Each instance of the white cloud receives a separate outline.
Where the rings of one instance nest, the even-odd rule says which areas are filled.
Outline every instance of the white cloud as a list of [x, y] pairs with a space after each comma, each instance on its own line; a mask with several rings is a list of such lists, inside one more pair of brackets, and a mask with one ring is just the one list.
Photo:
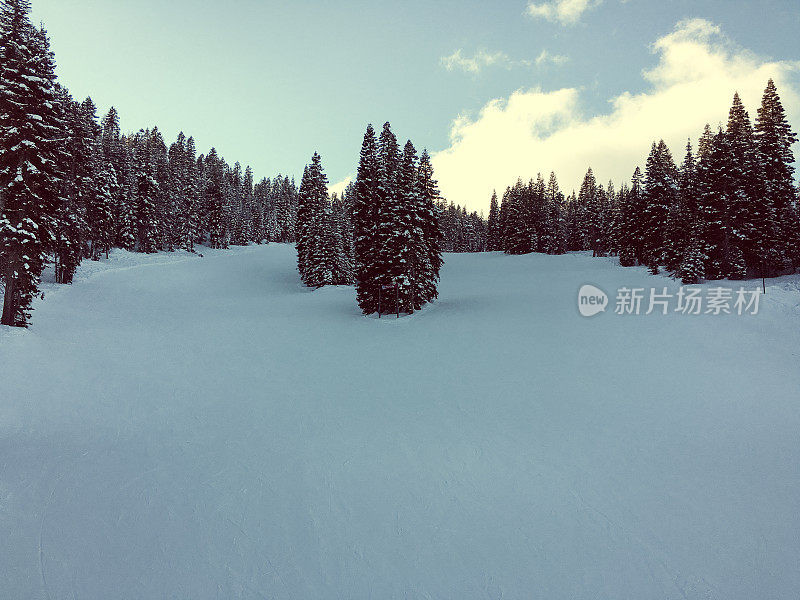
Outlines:
[[484, 67], [496, 66], [508, 69], [519, 67], [543, 66], [549, 64], [559, 66], [565, 64], [569, 59], [566, 55], [552, 54], [544, 48], [535, 60], [522, 59], [518, 60], [513, 60], [502, 51], [490, 52], [484, 49], [479, 50], [471, 57], [465, 56], [463, 49], [457, 49], [451, 55], [441, 58], [440, 62], [445, 69], [449, 71], [459, 70], [467, 73], [476, 74], [480, 73]]
[[565, 64], [569, 59], [566, 55], [552, 54], [545, 49], [544, 48], [535, 60], [535, 64], [539, 66], [547, 64], [551, 64], [559, 66]]
[[705, 124], [715, 125], [726, 120], [734, 91], [738, 91], [753, 120], [767, 81], [771, 76], [775, 80], [790, 122], [797, 127], [800, 116], [800, 91], [791, 84], [792, 74], [800, 73], [800, 61], [770, 61], [733, 46], [713, 23], [696, 19], [678, 23], [674, 31], [656, 41], [651, 48], [659, 57], [656, 65], [642, 74], [650, 89], [638, 94], [625, 92], [611, 99], [609, 112], [588, 117], [581, 112], [579, 90], [575, 88], [546, 91], [539, 89], [518, 90], [509, 97], [490, 100], [475, 118], [460, 114], [451, 124], [450, 147], [433, 155], [434, 166], [444, 197], [473, 210], [487, 210], [493, 188], [500, 193], [519, 177], [526, 179], [555, 171], [563, 190], [568, 192], [577, 187], [590, 165], [600, 181], [628, 182], [636, 165], [643, 166], [652, 141], [664, 138], [677, 162], [682, 159], [687, 138], [691, 136], [694, 145]]
[[349, 175], [342, 180], [332, 184], [328, 185], [328, 191], [331, 195], [334, 193], [341, 197], [342, 194], [346, 188], [353, 180], [353, 175]]
[[532, 1], [527, 4], [527, 14], [536, 18], [543, 18], [549, 21], [561, 23], [563, 25], [571, 25], [577, 23], [584, 12], [599, 5], [603, 0], [549, 0], [541, 2], [536, 2]]
[[447, 71], [461, 70], [468, 73], [477, 74], [485, 67], [490, 66], [504, 66], [509, 69], [513, 63], [503, 51], [491, 52], [484, 49], [478, 50], [473, 57], [464, 56], [462, 49], [457, 49], [451, 55], [441, 58], [440, 61]]

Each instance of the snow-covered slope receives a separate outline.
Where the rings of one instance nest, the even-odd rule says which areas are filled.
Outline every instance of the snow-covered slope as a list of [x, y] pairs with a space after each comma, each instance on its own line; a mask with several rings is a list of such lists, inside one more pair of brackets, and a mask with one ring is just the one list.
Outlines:
[[291, 246], [273, 245], [205, 254], [140, 257], [116, 251], [109, 263], [85, 263], [73, 287], [50, 287], [27, 332], [0, 328], [0, 589], [2, 598], [375, 598], [710, 599], [797, 598], [800, 588], [800, 303], [797, 277], [774, 280], [756, 316], [614, 315], [613, 309], [586, 320], [576, 310], [577, 289], [590, 282], [612, 294], [620, 286], [678, 288], [672, 281], [581, 255], [560, 256], [447, 255], [439, 302], [406, 319], [361, 317], [350, 288], [304, 289], [298, 283]]

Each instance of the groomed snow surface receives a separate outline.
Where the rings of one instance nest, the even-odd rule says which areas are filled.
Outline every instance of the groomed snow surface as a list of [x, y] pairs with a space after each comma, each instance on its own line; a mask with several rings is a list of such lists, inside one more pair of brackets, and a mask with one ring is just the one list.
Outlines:
[[0, 328], [0, 597], [54, 599], [274, 599], [797, 599], [800, 587], [800, 277], [772, 279], [756, 316], [615, 315], [613, 309], [586, 319], [577, 310], [577, 288], [590, 282], [612, 295], [622, 286], [677, 289], [679, 283], [581, 254], [561, 256], [447, 255], [438, 302], [408, 318], [365, 318], [355, 305], [353, 288], [303, 289], [297, 279], [293, 247], [277, 244], [192, 254], [142, 256], [116, 251], [108, 262], [84, 262], [73, 286], [48, 286], [28, 331]]

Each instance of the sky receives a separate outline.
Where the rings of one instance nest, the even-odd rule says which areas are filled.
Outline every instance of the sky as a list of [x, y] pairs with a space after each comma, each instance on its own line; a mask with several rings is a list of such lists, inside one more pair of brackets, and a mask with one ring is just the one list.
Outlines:
[[600, 180], [618, 185], [644, 163], [652, 141], [663, 138], [679, 163], [689, 137], [695, 142], [705, 123], [724, 124], [734, 91], [738, 90], [753, 119], [768, 78], [773, 77], [794, 130], [800, 130], [800, 4], [795, 0], [505, 0], [494, 2], [464, 0], [329, 2], [162, 0], [33, 0], [33, 18], [49, 31], [61, 81], [78, 100], [90, 95], [103, 115], [112, 104], [120, 113], [124, 132], [157, 125], [169, 143], [181, 131], [195, 137], [199, 153], [213, 146], [229, 161], [252, 166], [258, 179], [281, 173], [298, 177], [314, 151], [320, 152], [332, 189], [340, 189], [355, 173], [365, 125], [390, 122], [402, 145], [407, 138], [430, 152], [443, 197], [474, 210], [486, 212], [493, 189], [500, 193], [517, 179], [555, 172], [565, 193], [576, 189], [589, 166]]

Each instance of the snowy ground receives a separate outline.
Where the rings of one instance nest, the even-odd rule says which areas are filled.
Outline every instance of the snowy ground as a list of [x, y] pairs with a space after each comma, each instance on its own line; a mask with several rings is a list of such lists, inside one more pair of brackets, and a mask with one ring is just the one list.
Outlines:
[[291, 246], [272, 245], [206, 253], [205, 259], [181, 254], [144, 257], [117, 252], [109, 262], [84, 263], [73, 287], [49, 285], [28, 332], [0, 327], [0, 597], [12, 599], [218, 598], [653, 599], [797, 599], [800, 591], [800, 277], [773, 279], [757, 316], [615, 315], [613, 309], [587, 320], [578, 314], [575, 297], [581, 284], [592, 283], [612, 294], [620, 286], [678, 286], [672, 281], [584, 256], [447, 255], [439, 302], [410, 318], [363, 318], [348, 287], [309, 291], [299, 286]]

